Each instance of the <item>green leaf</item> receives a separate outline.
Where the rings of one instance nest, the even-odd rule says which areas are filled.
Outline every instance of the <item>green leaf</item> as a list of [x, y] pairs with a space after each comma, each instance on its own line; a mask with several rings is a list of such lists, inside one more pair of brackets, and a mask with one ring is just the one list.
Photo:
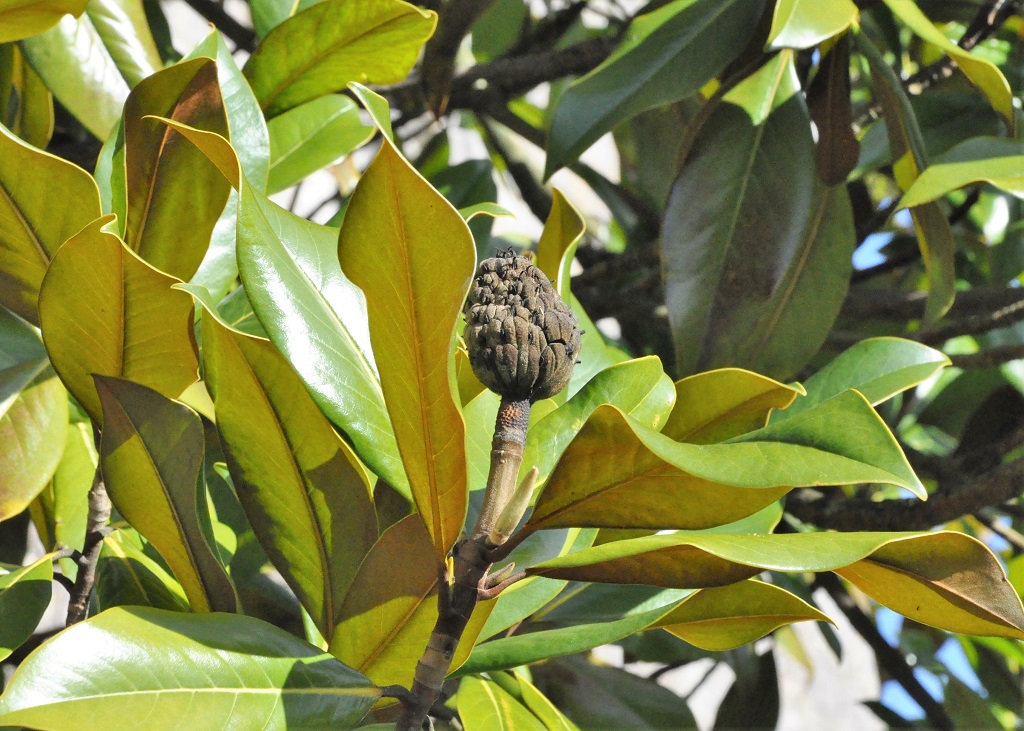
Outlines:
[[353, 81], [348, 83], [347, 87], [366, 110], [372, 122], [386, 138], [394, 142], [394, 135], [391, 124], [390, 107], [388, 101], [382, 96], [358, 82]]
[[800, 598], [781, 588], [763, 582], [748, 580], [721, 587], [708, 588], [696, 592], [659, 620], [657, 626], [695, 646], [708, 651], [721, 651], [735, 648], [753, 641], [783, 626], [800, 621], [831, 621], [827, 616]]
[[66, 630], [31, 655], [19, 668], [0, 701], [0, 724], [25, 725], [45, 731], [97, 731], [110, 729], [111, 719], [126, 713], [142, 714], [153, 731], [171, 731], [187, 716], [204, 728], [352, 728], [381, 694], [366, 678], [301, 640], [261, 620], [238, 615], [193, 615], [146, 608], [115, 608]]
[[250, 0], [249, 4], [254, 28], [259, 38], [263, 38], [272, 29], [298, 12], [321, 0]]
[[33, 634], [51, 600], [53, 575], [53, 555], [47, 554], [28, 566], [9, 571], [0, 568], [0, 613], [4, 618], [4, 622], [0, 624], [0, 660], [5, 659]]
[[931, 377], [951, 362], [945, 354], [917, 342], [893, 337], [868, 338], [849, 348], [812, 376], [805, 384], [806, 394], [784, 411], [773, 412], [772, 423], [784, 421], [850, 389], [856, 389], [873, 405], [883, 402], [898, 393], [914, 386]]
[[182, 612], [189, 612], [189, 605], [182, 586], [156, 561], [143, 551], [140, 537], [132, 530], [118, 529], [104, 539], [98, 566], [94, 601], [98, 611], [103, 611], [115, 606], [145, 606]]
[[[67, 546], [80, 551], [84, 550], [88, 511], [88, 493], [92, 485], [98, 461], [91, 424], [78, 422], [68, 425], [66, 439], [62, 455], [50, 483], [37, 497], [40, 515], [36, 525], [45, 546]], [[70, 558], [60, 560], [62, 573], [74, 580], [77, 574], [77, 563]], [[52, 442], [46, 451], [53, 451]], [[36, 518], [36, 509], [33, 505], [33, 517]], [[44, 527], [40, 529], [40, 519]]]
[[779, 0], [775, 8], [767, 45], [769, 49], [788, 48], [806, 49], [810, 48], [846, 30], [859, 15], [858, 7], [850, 0], [838, 0], [827, 3], [820, 3], [815, 0]]
[[660, 433], [677, 441], [698, 444], [709, 444], [726, 440], [765, 426], [771, 413], [790, 407], [802, 390], [746, 370], [726, 368], [696, 374], [675, 382], [675, 405]]
[[[323, 637], [330, 639], [341, 604], [364, 556], [377, 538], [377, 522], [368, 486], [363, 480], [352, 450], [337, 436], [304, 387], [297, 374], [269, 341], [233, 330], [217, 318], [215, 310], [206, 302], [202, 323], [204, 373], [214, 399], [218, 429], [236, 491], [260, 544], [311, 616]], [[204, 295], [190, 288], [201, 302]]]
[[60, 462], [67, 427], [68, 415], [67, 393], [49, 365], [41, 342], [32, 327], [5, 309], [0, 308], [0, 520], [5, 520], [22, 512], [46, 486]]
[[[381, 378], [381, 385], [415, 504], [431, 535], [438, 558], [443, 558], [458, 538], [466, 513], [467, 487], [464, 421], [455, 399], [450, 354], [455, 327], [475, 266], [475, 254], [470, 230], [456, 210], [386, 140], [354, 191], [339, 238], [338, 253], [344, 274], [363, 291], [367, 301], [371, 339]], [[445, 241], [445, 256], [438, 257], [434, 246], [437, 241]]]
[[791, 50], [784, 50], [728, 94], [699, 132], [692, 153], [672, 187], [666, 209], [661, 243], [668, 311], [679, 373], [688, 374], [722, 366], [744, 367], [778, 378], [790, 378], [818, 351], [838, 315], [848, 284], [855, 238], [849, 198], [843, 187], [830, 189], [817, 182], [809, 116], [798, 86]]
[[351, 80], [373, 84], [390, 84], [403, 80], [415, 62], [423, 44], [433, 31], [437, 14], [397, 0], [326, 0], [312, 6], [288, 19], [269, 32], [245, 65], [244, 71], [268, 118], [325, 94], [338, 90]]
[[530, 532], [547, 528], [575, 526], [700, 529], [735, 521], [764, 508], [795, 487], [878, 482], [896, 484], [923, 496], [924, 490], [888, 428], [858, 393], [851, 392], [795, 419], [748, 433], [727, 443], [707, 445], [680, 443], [636, 423], [612, 405], [597, 408], [564, 454], [540, 496], [524, 531]]
[[121, 515], [160, 551], [182, 586], [194, 611], [236, 611], [237, 600], [231, 582], [203, 534], [201, 510], [205, 510], [206, 496], [198, 487], [204, 447], [202, 425], [199, 416], [186, 406], [168, 399], [148, 388], [129, 381], [101, 376], [94, 376], [103, 406], [104, 421], [100, 450], [104, 478], [111, 501]]
[[43, 33], [27, 38], [21, 42], [21, 47], [30, 64], [59, 102], [93, 134], [100, 140], [106, 140], [119, 122], [123, 105], [129, 93], [129, 88], [88, 15], [77, 18], [66, 16], [54, 27]]
[[19, 46], [15, 44], [1, 44], [0, 49], [0, 118], [17, 136], [36, 148], [43, 149], [47, 147], [53, 132], [55, 121], [52, 95], [40, 78], [28, 64]]
[[781, 535], [734, 535], [690, 534], [660, 535], [609, 543], [545, 562], [528, 569], [529, 574], [575, 581], [640, 584], [685, 588], [721, 586], [752, 577], [764, 570], [803, 572], [835, 571], [878, 602], [918, 622], [959, 633], [1024, 638], [1024, 614], [1018, 597], [1009, 585], [997, 560], [983, 544], [961, 533], [941, 531], [928, 533], [812, 533]]
[[756, 729], [777, 727], [780, 707], [780, 696], [778, 676], [774, 656], [774, 649], [758, 656], [751, 647], [746, 649], [732, 664], [737, 679], [729, 689], [717, 711], [713, 731], [729, 731], [740, 728]]
[[91, 374], [123, 377], [149, 387], [169, 397], [176, 397], [198, 378], [198, 365], [192, 333], [193, 307], [190, 295], [170, 289], [177, 280], [152, 268], [128, 249], [116, 236], [102, 230], [111, 217], [96, 220], [62, 246], [51, 263], [39, 295], [39, 309], [46, 348], [52, 364], [66, 386], [96, 423], [102, 422], [102, 412]]
[[346, 433], [359, 456], [372, 470], [406, 496], [409, 487], [372, 359], [364, 296], [342, 273], [337, 258], [337, 231], [308, 221], [279, 207], [243, 181], [235, 153], [225, 138], [165, 120], [202, 149], [235, 188], [241, 187], [238, 223], [238, 260], [241, 279], [254, 310], [276, 347], [287, 357], [326, 416]]
[[605, 133], [644, 110], [675, 102], [696, 92], [725, 68], [745, 45], [753, 32], [764, 6], [760, 0], [677, 0], [640, 17], [631, 23], [624, 39], [611, 57], [591, 72], [570, 85], [558, 100], [549, 132], [545, 178], [575, 158]]
[[357, 104], [347, 97], [339, 94], [330, 94], [307, 102], [273, 118], [269, 123], [271, 155], [269, 193], [278, 192], [293, 185], [312, 173], [334, 162], [365, 143], [374, 135], [374, 128], [363, 126]]
[[144, 80], [130, 94], [125, 106], [124, 125], [127, 204], [124, 227], [126, 244], [157, 269], [186, 281], [195, 273], [204, 257], [215, 225], [227, 201], [230, 186], [202, 152], [176, 131], [151, 116], [166, 117], [195, 128], [226, 135], [229, 128], [217, 78], [217, 65], [209, 58], [197, 58], [165, 69]]
[[493, 682], [475, 677], [469, 677], [462, 681], [455, 699], [459, 716], [466, 731], [492, 731], [496, 729], [513, 729], [527, 731], [545, 731], [545, 725], [514, 697]]
[[65, 14], [81, 16], [89, 0], [0, 0], [0, 43], [5, 43], [26, 38], [46, 30], [59, 22]]
[[556, 706], [519, 672], [513, 670], [513, 675], [518, 682], [520, 694], [524, 703], [541, 721], [547, 731], [578, 731], [578, 728], [561, 713]]
[[77, 166], [25, 144], [0, 124], [0, 232], [0, 303], [31, 323], [38, 324], [37, 301], [39, 289], [47, 268], [58, 248], [68, 239], [100, 215], [99, 194], [91, 176]]
[[460, 676], [516, 667], [551, 658], [583, 652], [605, 644], [616, 642], [655, 623], [672, 609], [672, 604], [626, 616], [620, 619], [533, 632], [490, 641], [476, 647], [466, 662], [454, 675]]
[[1012, 135], [1015, 125], [1015, 116], [1013, 104], [1013, 95], [1006, 79], [996, 65], [961, 48], [949, 40], [925, 15], [913, 0], [884, 0], [887, 7], [921, 39], [938, 47], [951, 57], [964, 74], [988, 99], [994, 109], [1003, 117]]
[[947, 152], [940, 162], [930, 165], [915, 179], [898, 204], [900, 208], [917, 206], [938, 199], [955, 190], [977, 183], [985, 182], [1024, 199], [1024, 143], [1000, 138], [986, 138], [976, 137], [964, 141]]
[[[379, 685], [399, 684], [409, 687], [412, 682], [417, 659], [421, 657], [437, 618], [436, 584], [439, 576], [439, 565], [433, 551], [431, 539], [418, 515], [413, 514], [404, 518], [384, 531], [363, 562], [341, 609], [340, 620], [330, 643], [330, 652], [344, 662], [362, 672]], [[452, 662], [452, 669], [459, 667], [468, 655], [495, 602], [489, 601], [478, 605], [464, 633]]]
[[603, 404], [612, 404], [644, 426], [656, 431], [660, 429], [673, 405], [675, 396], [671, 380], [664, 372], [658, 356], [648, 356], [614, 365], [597, 374], [567, 402], [541, 419], [529, 429], [520, 476], [520, 481], [533, 466], [539, 467], [538, 485], [543, 485], [548, 479], [563, 453], [596, 409]]
[[149, 27], [142, 0], [92, 0], [85, 10], [120, 72], [131, 88], [163, 67], [163, 63]]
[[[928, 167], [928, 160], [923, 138], [913, 109], [899, 79], [878, 50], [865, 35], [859, 33], [856, 37], [859, 48], [869, 62], [876, 98], [883, 110], [891, 153], [895, 161], [893, 167], [897, 184], [905, 191], [909, 189], [922, 171]], [[951, 228], [945, 215], [934, 201], [910, 209], [929, 280], [929, 290], [924, 319], [926, 323], [934, 322], [948, 310], [955, 298], [956, 282], [954, 255], [955, 245]]]

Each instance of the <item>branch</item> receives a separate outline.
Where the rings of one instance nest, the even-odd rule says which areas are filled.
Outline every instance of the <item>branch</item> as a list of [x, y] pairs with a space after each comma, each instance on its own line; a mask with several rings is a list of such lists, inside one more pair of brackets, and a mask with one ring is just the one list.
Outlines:
[[1010, 326], [1024, 319], [1024, 297], [1016, 302], [1001, 308], [993, 312], [969, 317], [959, 321], [953, 321], [918, 333], [916, 339], [927, 344], [940, 345], [951, 338], [966, 335], [978, 335], [992, 330]]
[[951, 355], [949, 356], [953, 366], [963, 369], [993, 368], [1014, 360], [1024, 359], [1024, 345], [1012, 345], [993, 348], [970, 354]]
[[256, 46], [257, 37], [253, 30], [243, 25], [233, 17], [218, 3], [211, 0], [185, 0], [186, 4], [190, 6], [193, 10], [210, 22], [238, 47], [252, 53]]
[[857, 632], [861, 635], [873, 650], [878, 662], [893, 679], [897, 681], [923, 710], [931, 726], [942, 731], [952, 731], [955, 727], [942, 705], [932, 697], [916, 678], [903, 653], [890, 645], [880, 633], [873, 619], [862, 611], [839, 579], [832, 573], [817, 574], [815, 583], [826, 590]]
[[460, 45], [474, 23], [488, 8], [494, 0], [447, 0], [440, 10], [437, 29], [426, 45], [422, 65], [422, 86], [429, 109], [438, 117], [446, 111], [451, 91], [455, 62]]
[[[102, 477], [101, 468], [98, 464], [89, 493], [89, 505], [86, 534], [83, 552], [78, 562], [78, 572], [71, 593], [67, 614], [66, 625], [70, 626], [86, 618], [96, 575], [96, 571], [103, 540], [107, 533], [106, 527], [111, 514], [111, 505]], [[96, 443], [99, 442], [97, 431]]]

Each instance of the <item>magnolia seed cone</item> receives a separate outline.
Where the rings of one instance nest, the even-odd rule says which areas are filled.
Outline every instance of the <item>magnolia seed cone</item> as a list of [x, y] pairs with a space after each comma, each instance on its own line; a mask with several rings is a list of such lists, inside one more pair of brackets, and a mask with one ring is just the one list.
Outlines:
[[479, 266], [464, 309], [467, 324], [464, 335], [471, 364], [476, 375], [484, 385], [507, 399], [535, 401], [555, 395], [568, 385], [581, 345], [579, 324], [575, 315], [559, 296], [545, 275], [525, 257], [515, 255], [511, 250], [484, 261]]

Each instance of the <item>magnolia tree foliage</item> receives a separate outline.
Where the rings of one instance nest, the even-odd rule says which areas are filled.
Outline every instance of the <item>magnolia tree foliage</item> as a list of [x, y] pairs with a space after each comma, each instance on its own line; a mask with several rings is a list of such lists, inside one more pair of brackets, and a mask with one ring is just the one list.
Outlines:
[[[655, 682], [663, 671], [704, 659], [730, 664], [738, 677], [718, 710], [717, 727], [774, 727], [779, 711], [775, 653], [803, 653], [791, 623], [810, 621], [839, 652], [821, 597], [827, 592], [914, 702], [869, 702], [893, 726], [1016, 728], [1023, 718], [1020, 493], [1024, 480], [1024, 299], [1018, 286], [1024, 267], [1021, 2], [681, 0], [623, 5], [597, 0], [527, 6], [520, 0], [410, 4], [397, 0], [250, 0], [251, 18], [236, 19], [215, 2], [188, 2], [217, 26], [195, 49], [174, 49], [157, 0], [0, 2], [0, 561], [0, 656], [13, 671], [0, 698], [0, 725], [61, 731], [144, 725], [157, 729], [418, 727], [428, 712], [442, 728], [695, 728], [687, 702]], [[337, 174], [339, 212], [323, 224], [270, 199], [326, 166]], [[537, 243], [494, 232], [499, 184], [545, 223]], [[564, 167], [601, 198], [590, 232], [571, 197], [543, 182]], [[589, 650], [610, 643], [663, 668], [650, 679], [592, 662]], [[610, 132], [622, 175], [611, 180], [579, 157]], [[71, 593], [67, 627], [49, 636], [34, 633], [54, 591]], [[487, 157], [451, 165], [448, 134], [457, 127], [484, 143]], [[533, 257], [493, 260], [476, 281], [470, 330], [463, 307], [479, 262], [509, 248]], [[906, 618], [893, 647], [873, 622], [888, 609]], [[492, 299], [507, 288], [524, 294], [497, 321]], [[25, 562], [29, 530], [39, 535], [46, 555]], [[614, 341], [593, 323], [609, 317], [621, 327]], [[557, 389], [523, 379], [557, 370]], [[536, 335], [551, 352], [528, 365]], [[963, 648], [955, 668], [939, 648]], [[480, 368], [513, 368], [511, 381]]]

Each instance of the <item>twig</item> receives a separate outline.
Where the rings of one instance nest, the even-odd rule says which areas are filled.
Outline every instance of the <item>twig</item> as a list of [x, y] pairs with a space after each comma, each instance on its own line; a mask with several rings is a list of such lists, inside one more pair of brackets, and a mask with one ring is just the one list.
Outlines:
[[880, 633], [874, 621], [859, 608], [838, 577], [831, 573], [823, 573], [816, 576], [815, 583], [826, 590], [853, 626], [873, 650], [878, 661], [893, 679], [899, 683], [922, 709], [933, 727], [942, 731], [952, 731], [955, 727], [942, 705], [932, 697], [917, 679], [902, 652], [890, 645]]
[[[841, 316], [854, 319], [911, 320], [923, 318], [927, 295], [925, 291], [902, 292], [890, 290], [856, 288], [851, 290], [843, 304]], [[1024, 288], [976, 287], [957, 293], [957, 297], [946, 316], [951, 321], [990, 313], [1024, 302]]]
[[524, 163], [513, 158], [507, 148], [498, 137], [484, 116], [478, 116], [487, 144], [501, 157], [521, 196], [534, 215], [541, 221], [546, 220], [552, 206], [552, 198], [536, 179]]
[[[98, 464], [89, 493], [89, 506], [85, 541], [69, 603], [66, 622], [67, 626], [80, 622], [87, 616], [89, 604], [96, 576], [96, 571], [104, 537], [107, 533], [106, 526], [111, 514], [111, 505], [102, 477], [101, 468]], [[98, 446], [98, 429], [94, 434]]]
[[970, 317], [960, 321], [955, 321], [919, 332], [915, 339], [927, 344], [940, 345], [951, 338], [966, 335], [976, 335], [1012, 325], [1024, 319], [1024, 299], [987, 314]]
[[1014, 360], [1024, 359], [1024, 345], [1013, 345], [993, 348], [975, 353], [954, 355], [949, 356], [953, 366], [964, 369], [993, 368]]
[[212, 23], [239, 48], [251, 52], [255, 49], [257, 37], [254, 31], [244, 26], [233, 17], [219, 4], [210, 0], [185, 0], [186, 4], [203, 17]]
[[1002, 525], [984, 511], [973, 512], [973, 516], [990, 530], [1008, 543], [1011, 547], [1015, 555], [1024, 554], [1024, 535], [1010, 527]]
[[476, 21], [488, 8], [494, 0], [447, 0], [440, 10], [437, 29], [425, 46], [422, 68], [422, 82], [425, 98], [429, 108], [439, 118], [446, 110], [451, 89], [456, 56], [463, 39]]

